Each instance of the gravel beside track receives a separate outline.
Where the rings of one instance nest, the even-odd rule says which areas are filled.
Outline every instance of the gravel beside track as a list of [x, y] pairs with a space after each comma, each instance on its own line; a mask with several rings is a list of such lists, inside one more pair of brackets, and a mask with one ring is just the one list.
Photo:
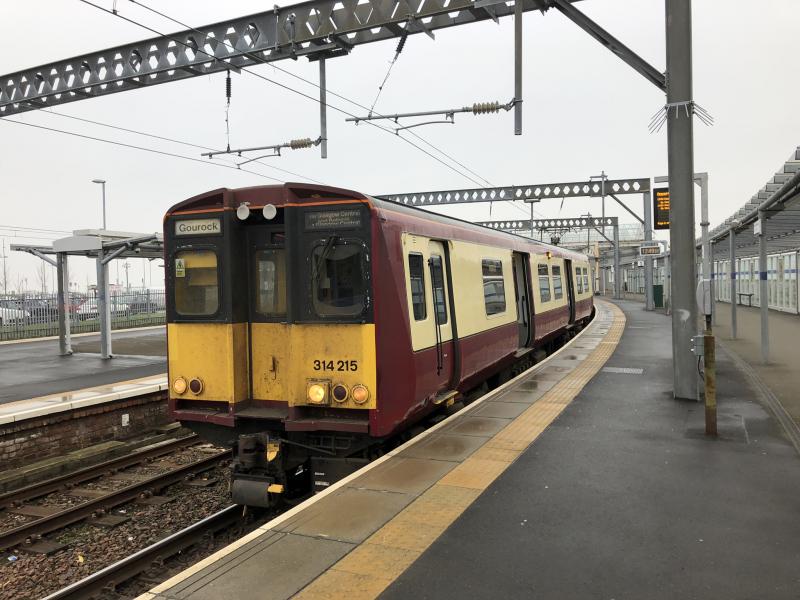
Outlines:
[[[190, 525], [230, 504], [229, 477], [230, 463], [226, 460], [194, 479], [205, 480], [211, 483], [207, 487], [176, 484], [164, 490], [160, 495], [175, 499], [159, 506], [131, 502], [110, 511], [109, 515], [127, 517], [131, 519], [113, 528], [96, 526], [91, 520], [68, 527], [46, 538], [68, 546], [48, 556], [28, 553], [21, 546], [0, 555], [0, 600], [19, 600], [40, 598], [58, 590], [171, 534]], [[190, 463], [221, 449], [205, 445], [187, 448], [145, 466], [128, 469], [124, 473], [145, 479], [176, 465]], [[37, 505], [74, 503], [76, 499], [60, 492], [36, 500]], [[81, 487], [109, 490], [117, 487], [118, 481], [105, 478]], [[7, 519], [13, 515], [4, 514], [0, 528], [6, 529]], [[159, 462], [164, 462], [164, 468], [160, 468]]]

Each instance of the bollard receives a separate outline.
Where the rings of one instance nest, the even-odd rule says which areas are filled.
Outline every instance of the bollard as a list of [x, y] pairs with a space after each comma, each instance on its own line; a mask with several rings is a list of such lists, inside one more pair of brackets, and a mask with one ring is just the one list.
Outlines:
[[717, 436], [717, 416], [716, 393], [716, 376], [715, 353], [715, 345], [714, 336], [709, 333], [704, 336], [704, 352], [705, 374], [705, 427], [706, 435], [713, 436]]

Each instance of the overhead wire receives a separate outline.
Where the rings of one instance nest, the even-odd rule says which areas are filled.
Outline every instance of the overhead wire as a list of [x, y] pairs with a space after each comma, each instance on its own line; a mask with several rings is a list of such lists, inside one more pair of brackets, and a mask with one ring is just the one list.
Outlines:
[[178, 158], [207, 165], [213, 165], [218, 167], [231, 169], [269, 179], [280, 183], [284, 183], [282, 180], [254, 171], [246, 169], [241, 169], [232, 164], [223, 163], [218, 161], [210, 161], [161, 150], [121, 142], [78, 133], [26, 122], [14, 120], [7, 117], [0, 120], [0, 122], [12, 123], [34, 128], [100, 142], [169, 157]]
[[[268, 61], [252, 52], [243, 52], [244, 55], [259, 63], [269, 66], [278, 71], [314, 87], [321, 89], [319, 84], [278, 66], [275, 62]], [[409, 130], [410, 134], [425, 144], [489, 185], [494, 186], [491, 182], [427, 140], [415, 132]], [[207, 33], [170, 16], [137, 0], [129, 0], [130, 2], [183, 27], [205, 36]], [[375, 106], [368, 108], [364, 105], [331, 89], [326, 86], [326, 92], [364, 110], [368, 110], [371, 115]], [[402, 37], [396, 53], [395, 60], [405, 44], [406, 33]], [[222, 40], [223, 44], [233, 50], [237, 50], [229, 42]], [[320, 102], [315, 98], [310, 98], [315, 101]], [[378, 113], [374, 113], [379, 116], [383, 116]], [[388, 130], [396, 135], [394, 131]]]
[[[215, 151], [219, 149], [186, 141], [132, 129], [112, 124], [58, 112], [56, 112], [52, 109], [46, 109], [41, 111], [45, 114], [53, 115], [78, 121], [121, 131], [155, 139], [208, 151]], [[321, 184], [323, 183], [305, 175], [298, 173], [258, 160], [254, 163], [297, 177]]]
[[[170, 41], [190, 49], [194, 52], [204, 54], [214, 61], [221, 62], [230, 67], [230, 62], [219, 58], [199, 48], [195, 48], [182, 41], [119, 13], [115, 13], [88, 0], [77, 0], [80, 2], [122, 19]], [[375, 127], [400, 139], [459, 175], [482, 187], [483, 185], [477, 180], [465, 174], [413, 142], [407, 138], [397, 134], [390, 129], [381, 126], [371, 121], [366, 121], [369, 125]], [[316, 103], [321, 103], [317, 98], [241, 66], [240, 70], [258, 78], [308, 99]], [[353, 118], [357, 116], [348, 111], [332, 104], [326, 104], [329, 108]]]
[[[351, 104], [378, 116], [385, 116], [374, 111], [374, 107], [387, 80], [393, 66], [403, 49], [408, 34], [404, 33], [396, 49], [395, 56], [392, 62], [371, 108], [366, 107], [362, 104], [331, 89], [326, 86], [326, 92]], [[320, 90], [319, 84], [278, 66], [274, 62], [268, 61], [252, 52], [243, 52], [244, 55], [259, 63], [270, 67]], [[415, 132], [407, 131], [412, 135], [491, 187], [495, 187], [493, 183], [468, 167]], [[138, 0], [128, 0], [132, 3], [180, 26], [205, 36], [207, 33], [149, 6]], [[185, 46], [186, 44], [115, 12], [114, 14], [130, 22]], [[299, 94], [313, 101], [320, 103], [318, 99], [307, 95], [294, 89], [266, 78], [269, 82]], [[508, 204], [528, 217], [527, 211], [512, 200], [499, 200]], [[390, 129], [381, 127], [368, 121], [372, 125], [393, 134], [410, 143], [409, 141]], [[351, 117], [356, 116], [327, 103], [330, 107]], [[482, 187], [482, 183], [461, 173], [458, 174]], [[222, 60], [202, 50], [192, 48], [196, 51], [200, 51], [217, 61]], [[237, 49], [224, 39], [220, 42], [232, 50]], [[102, 7], [98, 7], [87, 0], [80, 1], [105, 11]], [[437, 158], [432, 157], [452, 170], [457, 171]], [[261, 76], [242, 67], [242, 70], [256, 76]], [[412, 143], [415, 147], [430, 155]], [[534, 210], [535, 214], [543, 215]]]

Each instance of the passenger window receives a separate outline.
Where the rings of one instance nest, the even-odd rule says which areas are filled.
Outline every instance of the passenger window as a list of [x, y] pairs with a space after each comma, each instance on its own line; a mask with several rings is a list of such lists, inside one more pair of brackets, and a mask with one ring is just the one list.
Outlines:
[[429, 261], [431, 273], [434, 307], [436, 314], [437, 323], [441, 325], [446, 324], [448, 320], [446, 306], [444, 281], [442, 263], [442, 258], [437, 255], [432, 255]]
[[506, 303], [502, 265], [501, 261], [484, 259], [482, 262], [482, 271], [485, 306], [487, 316], [504, 312], [506, 309]]
[[266, 317], [280, 317], [286, 314], [287, 291], [286, 280], [286, 249], [265, 249], [256, 251], [255, 256], [255, 272], [256, 292], [255, 312]]
[[175, 292], [175, 306], [177, 314], [185, 316], [210, 316], [215, 314], [219, 307], [219, 295], [217, 261], [216, 253], [212, 250], [179, 251], [175, 256], [174, 270]]
[[427, 317], [426, 307], [423, 258], [421, 254], [411, 253], [408, 258], [409, 262], [410, 285], [412, 304], [414, 318], [417, 322], [423, 320]]
[[562, 284], [561, 273], [561, 266], [552, 265], [553, 287], [553, 293], [554, 299], [561, 299], [563, 296]]
[[577, 292], [578, 294], [582, 294], [584, 290], [583, 289], [581, 273], [581, 268], [577, 267], [576, 266], [575, 270], [575, 277]]
[[583, 268], [583, 272], [584, 290], [586, 292], [591, 292], [591, 289], [589, 283], [589, 279], [588, 268]]
[[541, 263], [538, 267], [538, 274], [540, 293], [540, 298], [541, 302], [548, 302], [551, 298], [550, 281], [548, 269], [547, 265]]

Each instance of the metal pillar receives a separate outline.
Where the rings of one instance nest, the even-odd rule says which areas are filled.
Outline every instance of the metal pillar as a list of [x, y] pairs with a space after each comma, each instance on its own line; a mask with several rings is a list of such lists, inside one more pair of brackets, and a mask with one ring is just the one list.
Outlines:
[[737, 288], [736, 284], [737, 272], [735, 244], [735, 230], [731, 227], [729, 235], [729, 256], [730, 264], [729, 271], [730, 279], [729, 283], [730, 287], [731, 319], [731, 339], [737, 339]]
[[[653, 258], [645, 255], [644, 261], [645, 297], [645, 306], [646, 310], [650, 311], [654, 310], [653, 283]], [[651, 194], [649, 191], [643, 193], [644, 215], [644, 237], [645, 241], [652, 241], [653, 236], [652, 223], [652, 215]]]
[[759, 218], [761, 231], [759, 237], [759, 265], [760, 287], [760, 305], [761, 327], [761, 350], [762, 360], [765, 364], [769, 362], [769, 303], [768, 280], [767, 241], [766, 231], [767, 225], [766, 215], [763, 211], [759, 211]]
[[702, 267], [702, 273], [703, 279], [708, 279], [711, 291], [712, 305], [712, 316], [714, 312], [714, 285], [711, 264], [711, 247], [709, 235], [708, 196], [707, 192], [708, 182], [708, 177], [707, 173], [699, 173], [694, 176], [695, 181], [701, 186], [701, 223]]
[[96, 259], [97, 281], [97, 306], [100, 324], [100, 348], [101, 358], [106, 359], [112, 358], [111, 329], [111, 319], [110, 308], [108, 300], [108, 264], [104, 262], [104, 253], [100, 249]]
[[695, 295], [696, 284], [694, 255], [695, 243], [694, 222], [693, 111], [689, 110], [687, 115], [683, 103], [692, 103], [692, 45], [691, 0], [665, 0], [666, 13], [668, 161], [671, 200], [670, 215], [670, 246], [672, 273], [672, 322], [673, 392], [675, 398], [697, 399], [697, 374], [695, 356], [690, 350], [693, 336], [697, 333], [697, 311]]
[[59, 354], [63, 356], [72, 355], [70, 329], [70, 317], [68, 308], [69, 302], [69, 286], [68, 263], [68, 257], [66, 253], [58, 253], [56, 256], [57, 280], [58, 327], [59, 329]]
[[320, 133], [321, 141], [320, 145], [321, 151], [321, 158], [327, 159], [327, 111], [326, 88], [326, 63], [325, 58], [321, 56], [319, 60], [319, 78], [320, 100]]
[[621, 298], [621, 284], [622, 276], [620, 262], [619, 239], [619, 228], [618, 223], [615, 223], [613, 227], [614, 259], [614, 298], [619, 299]]
[[515, 135], [522, 135], [522, 62], [523, 58], [522, 53], [522, 24], [523, 0], [515, 0], [514, 13], [514, 57], [515, 61], [514, 72], [515, 81], [514, 130]]

